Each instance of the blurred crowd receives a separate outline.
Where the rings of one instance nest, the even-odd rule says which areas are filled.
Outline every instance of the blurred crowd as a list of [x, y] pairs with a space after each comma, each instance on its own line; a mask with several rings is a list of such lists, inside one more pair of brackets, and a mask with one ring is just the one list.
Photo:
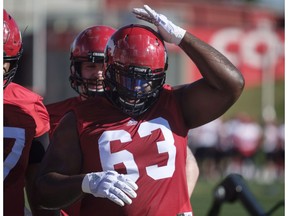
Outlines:
[[241, 174], [246, 180], [254, 180], [259, 183], [268, 184], [277, 181], [284, 181], [284, 123], [273, 121], [258, 122], [246, 113], [240, 113], [231, 118], [226, 120], [219, 118], [200, 127], [190, 130], [188, 136], [189, 146], [194, 154], [199, 166], [200, 172], [200, 178], [208, 181], [217, 178], [222, 178], [232, 173], [236, 173]]

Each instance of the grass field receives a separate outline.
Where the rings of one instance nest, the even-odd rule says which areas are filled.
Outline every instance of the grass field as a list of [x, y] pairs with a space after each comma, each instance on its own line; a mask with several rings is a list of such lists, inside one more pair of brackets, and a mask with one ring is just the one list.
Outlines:
[[[265, 184], [261, 185], [254, 182], [249, 182], [245, 181], [247, 186], [258, 201], [258, 202], [267, 213], [271, 209], [280, 201], [284, 201], [284, 182], [276, 182], [270, 185]], [[212, 206], [213, 199], [212, 194], [214, 189], [222, 180], [218, 180], [214, 182], [205, 182], [200, 178], [197, 183], [193, 194], [191, 198], [191, 203], [193, 208], [194, 216], [207, 216], [211, 206]], [[231, 203], [226, 202], [222, 204], [219, 216], [250, 216], [249, 212], [245, 209], [240, 200], [236, 200], [235, 202]], [[284, 206], [280, 206], [271, 216], [284, 216]]]
[[[257, 87], [245, 88], [244, 90], [238, 101], [227, 111], [224, 115], [225, 118], [229, 118], [233, 116], [237, 113], [242, 112], [248, 113], [253, 117], [260, 122], [262, 121], [261, 108], [261, 86], [255, 86]], [[285, 84], [283, 80], [281, 81], [277, 81], [275, 84], [275, 94], [274, 94], [276, 118], [281, 122], [284, 122], [285, 111], [284, 107], [285, 101]]]

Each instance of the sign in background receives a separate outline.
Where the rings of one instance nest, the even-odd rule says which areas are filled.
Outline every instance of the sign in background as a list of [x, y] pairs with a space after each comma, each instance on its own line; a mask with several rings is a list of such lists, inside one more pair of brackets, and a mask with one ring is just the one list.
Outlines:
[[[263, 81], [263, 73], [268, 73], [270, 77], [275, 78], [275, 80], [279, 80], [284, 79], [284, 32], [273, 30], [267, 23], [263, 23], [263, 26], [259, 26], [258, 28], [248, 29], [244, 29], [232, 27], [230, 29], [229, 27], [217, 29], [209, 29], [207, 28], [203, 29], [199, 28], [195, 29], [191, 29], [191, 32], [214, 47], [226, 56], [242, 73], [245, 78], [247, 87], [258, 85]], [[201, 77], [199, 72], [194, 76], [195, 80]], [[193, 71], [198, 71], [195, 65], [193, 65]]]

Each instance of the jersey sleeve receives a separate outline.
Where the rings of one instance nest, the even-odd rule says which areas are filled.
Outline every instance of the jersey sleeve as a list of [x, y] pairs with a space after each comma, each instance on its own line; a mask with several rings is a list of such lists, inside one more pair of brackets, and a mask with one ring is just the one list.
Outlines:
[[42, 135], [50, 130], [49, 115], [46, 108], [43, 103], [43, 98], [39, 96], [37, 101], [35, 102], [34, 107], [33, 115], [37, 126], [36, 128], [35, 137], [38, 137]]

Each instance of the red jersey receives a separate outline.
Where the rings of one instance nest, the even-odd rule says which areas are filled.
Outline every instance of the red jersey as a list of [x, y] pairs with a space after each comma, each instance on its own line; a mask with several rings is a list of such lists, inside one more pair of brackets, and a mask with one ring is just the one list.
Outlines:
[[[71, 109], [82, 101], [80, 97], [73, 97], [62, 101], [46, 105], [46, 107], [50, 117], [50, 126], [49, 137], [51, 138], [53, 133], [58, 125], [63, 116]], [[77, 216], [79, 215], [80, 204], [80, 201], [77, 202], [61, 211], [62, 215]]]
[[88, 194], [82, 199], [81, 211], [81, 215], [89, 215], [93, 214], [109, 216], [159, 216], [192, 215], [192, 210], [188, 193], [185, 168], [186, 164], [187, 135], [188, 131], [177, 103], [175, 94], [169, 87], [165, 87], [163, 91], [161, 91], [159, 100], [149, 109], [143, 114], [134, 118], [127, 116], [110, 103], [105, 97], [98, 97], [80, 104], [74, 109], [78, 123], [78, 129], [83, 157], [83, 173], [95, 172], [106, 170], [115, 170], [120, 173], [125, 174], [135, 181], [139, 187], [137, 191], [138, 197], [132, 200], [132, 204], [121, 207], [107, 199], [101, 198], [96, 198], [92, 195]]
[[24, 186], [25, 174], [29, 159], [29, 154], [33, 138], [38, 137], [49, 131], [49, 117], [46, 109], [43, 103], [43, 98], [37, 94], [15, 83], [10, 83], [4, 90], [4, 167], [4, 215], [10, 216], [11, 215], [24, 215]]
[[71, 97], [73, 98], [69, 98], [63, 101], [58, 102], [46, 105], [46, 108], [49, 114], [50, 120], [50, 127], [49, 136], [51, 137], [55, 129], [58, 125], [62, 117], [77, 104], [82, 101], [80, 97]]

